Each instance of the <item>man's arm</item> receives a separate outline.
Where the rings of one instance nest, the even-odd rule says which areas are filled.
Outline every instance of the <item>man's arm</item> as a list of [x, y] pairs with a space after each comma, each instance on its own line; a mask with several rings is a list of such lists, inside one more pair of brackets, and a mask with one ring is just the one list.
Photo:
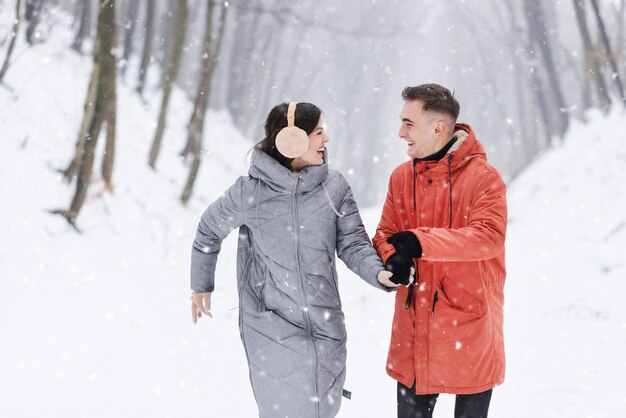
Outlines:
[[407, 285], [412, 282], [411, 277], [415, 268], [413, 258], [405, 254], [400, 254], [390, 238], [396, 234], [401, 230], [396, 211], [393, 189], [393, 173], [389, 182], [386, 200], [384, 204], [380, 222], [373, 240], [374, 246], [383, 262], [386, 269], [394, 274], [388, 279], [393, 283], [399, 285]]
[[456, 229], [442, 228], [416, 228], [410, 230], [418, 239], [422, 248], [422, 259], [430, 261], [476, 261], [494, 258], [500, 255], [504, 248], [507, 219], [506, 187], [498, 174], [494, 172], [487, 175], [477, 191], [470, 208], [470, 217], [468, 226]]

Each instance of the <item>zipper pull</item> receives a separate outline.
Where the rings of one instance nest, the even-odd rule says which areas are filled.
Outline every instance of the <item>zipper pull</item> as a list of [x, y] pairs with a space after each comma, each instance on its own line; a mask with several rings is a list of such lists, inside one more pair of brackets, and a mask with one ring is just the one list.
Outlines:
[[299, 178], [302, 184], [305, 184], [304, 179], [302, 175], [303, 174], [299, 172], [298, 175]]
[[413, 295], [415, 283], [413, 282], [408, 285], [408, 291], [407, 298], [405, 304], [404, 309], [407, 310], [410, 308], [413, 297]]
[[432, 316], [434, 319], [435, 313], [435, 306], [438, 300], [438, 291], [436, 291], [434, 295], [432, 307]]

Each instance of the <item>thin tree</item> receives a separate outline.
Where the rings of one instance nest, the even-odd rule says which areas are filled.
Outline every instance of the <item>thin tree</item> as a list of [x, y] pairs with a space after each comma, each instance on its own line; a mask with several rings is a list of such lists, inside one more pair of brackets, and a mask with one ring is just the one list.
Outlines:
[[77, 0], [76, 6], [79, 11], [79, 28], [77, 32], [74, 40], [71, 47], [78, 52], [82, 54], [82, 45], [84, 40], [89, 34], [91, 30], [91, 20], [92, 0]]
[[558, 127], [557, 131], [552, 133], [561, 137], [565, 132], [569, 123], [569, 117], [566, 112], [566, 105], [553, 57], [548, 28], [541, 4], [539, 0], [525, 0], [524, 2], [530, 34], [533, 38], [533, 44], [540, 52], [543, 62], [543, 67], [547, 74], [553, 98], [558, 109], [557, 113]]
[[2, 83], [5, 75], [8, 69], [10, 64], [10, 60], [16, 41], [20, 23], [20, 12], [21, 0], [17, 0], [15, 4], [15, 17], [12, 28], [11, 38], [5, 58], [4, 62], [0, 70], [0, 83]]
[[116, 64], [112, 50], [114, 46], [115, 34], [115, 0], [100, 0], [96, 37], [94, 49], [94, 64], [92, 72], [92, 77], [88, 90], [88, 97], [95, 90], [93, 106], [92, 110], [85, 109], [89, 119], [86, 125], [85, 136], [80, 153], [80, 160], [77, 178], [76, 191], [68, 210], [56, 210], [51, 213], [63, 215], [70, 224], [76, 227], [76, 219], [85, 200], [91, 178], [96, 146], [102, 125], [107, 117], [112, 84], [111, 78], [115, 79]]
[[123, 65], [121, 67], [122, 75], [124, 75], [128, 66], [128, 61], [132, 53], [133, 47], [133, 38], [137, 21], [137, 15], [139, 4], [138, 0], [128, 2], [124, 28], [124, 40], [122, 61]]
[[146, 21], [144, 31], [144, 40], [138, 80], [138, 84], [136, 90], [142, 98], [148, 69], [152, 58], [152, 54], [154, 34], [155, 0], [146, 0]]
[[[508, 21], [509, 42], [516, 47], [510, 49], [514, 75], [513, 79], [515, 91], [514, 98], [515, 96], [517, 106], [519, 135], [521, 139], [520, 144], [524, 153], [524, 163], [520, 165], [523, 167], [532, 160], [539, 148], [540, 139], [536, 133], [537, 125], [535, 122], [536, 109], [534, 105], [529, 106], [530, 98], [527, 98], [529, 72], [525, 70], [526, 64], [523, 58], [522, 52], [529, 49], [521, 36], [524, 32], [518, 22], [517, 13], [514, 5], [510, 2], [503, 2], [504, 8], [508, 13], [508, 19], [502, 17], [502, 22]], [[494, 7], [498, 7], [499, 0], [492, 0]]]
[[85, 100], [81, 122], [74, 150], [74, 156], [66, 169], [62, 171], [65, 180], [69, 183], [76, 179], [77, 172], [80, 166], [84, 146], [90, 124], [93, 119], [94, 106], [97, 97], [99, 80], [100, 66], [94, 66], [90, 79]]
[[27, 0], [25, 6], [26, 6], [25, 15], [25, 20], [29, 22], [26, 30], [26, 38], [27, 42], [31, 45], [35, 42], [33, 38], [36, 32], [37, 25], [39, 24], [40, 16], [43, 4], [43, 0]]
[[156, 168], [156, 162], [158, 158], [166, 125], [166, 120], [168, 107], [173, 85], [176, 80], [184, 47], [187, 17], [187, 0], [180, 0], [179, 6], [176, 10], [176, 15], [175, 26], [173, 32], [175, 37], [174, 42], [171, 46], [169, 56], [166, 63], [166, 68], [163, 87], [163, 95], [159, 115], [157, 127], [149, 155], [149, 166], [154, 169]]
[[[107, 129], [106, 132], [106, 140], [102, 164], [102, 175], [104, 182], [104, 191], [113, 192], [112, 178], [115, 154], [116, 136], [116, 122], [117, 94], [116, 90], [117, 80], [116, 62], [112, 61], [113, 69], [108, 80], [107, 99], [107, 106], [105, 112], [105, 117]], [[113, 25], [111, 36], [112, 38], [112, 45], [118, 45], [118, 35], [117, 26]]]
[[215, 66], [215, 55], [212, 50], [213, 44], [213, 30], [214, 26], [212, 22], [214, 10], [214, 2], [207, 3], [205, 18], [205, 28], [200, 67], [201, 68], [200, 79], [194, 101], [194, 106], [188, 126], [188, 134], [186, 144], [180, 154], [183, 157], [187, 157], [193, 150], [198, 134], [201, 134], [203, 127], [206, 110], [211, 89], [211, 82], [212, 76]]
[[245, 116], [243, 115], [245, 108], [242, 104], [247, 102], [248, 81], [258, 78], [249, 75], [254, 62], [254, 53], [256, 42], [261, 25], [262, 13], [250, 13], [243, 11], [239, 6], [245, 4], [241, 0], [237, 0], [233, 4], [236, 16], [236, 32], [233, 40], [234, 44], [230, 49], [230, 60], [231, 74], [227, 79], [228, 86], [227, 93], [227, 103], [235, 125], [241, 127], [245, 121]]
[[611, 102], [604, 80], [602, 76], [597, 55], [594, 50], [593, 43], [588, 28], [586, 20], [586, 13], [584, 4], [584, 0], [573, 0], [578, 25], [583, 43], [584, 53], [585, 75], [591, 78], [595, 84], [596, 88], [596, 92], [600, 102], [600, 107], [605, 109], [608, 108]]
[[[624, 24], [624, 7], [626, 7], [626, 0], [619, 0], [619, 4], [613, 2], [613, 9], [616, 21], [617, 26], [616, 33], [616, 44], [615, 56], [616, 62], [621, 64], [623, 69], [624, 64], [624, 48], [626, 45], [625, 31]], [[622, 74], [624, 74], [624, 70], [622, 69]]]
[[204, 41], [202, 60], [202, 71], [199, 86], [194, 103], [194, 108], [188, 128], [188, 137], [187, 144], [182, 154], [186, 155], [190, 152], [193, 156], [187, 181], [181, 196], [181, 200], [185, 205], [191, 196], [199, 168], [201, 159], [202, 147], [202, 141], [205, 117], [211, 92], [211, 83], [223, 37], [227, 8], [223, 6], [221, 11], [219, 32], [214, 43], [212, 38], [214, 2], [210, 1], [207, 6]]
[[590, 0], [595, 13], [597, 21], [598, 27], [603, 43], [606, 57], [609, 61], [613, 71], [613, 75], [612, 78], [614, 79], [616, 87], [622, 101], [626, 101], [626, 98], [624, 94], [624, 90], [619, 73], [619, 71], [611, 48], [610, 43], [603, 20], [600, 12], [598, 7], [597, 0]]

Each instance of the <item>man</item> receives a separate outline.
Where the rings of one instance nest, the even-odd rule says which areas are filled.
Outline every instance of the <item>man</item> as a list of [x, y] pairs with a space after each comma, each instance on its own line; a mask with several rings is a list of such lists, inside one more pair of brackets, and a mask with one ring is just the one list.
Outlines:
[[[449, 90], [436, 83], [404, 88], [399, 136], [408, 143], [407, 153], [412, 159], [397, 167], [392, 173], [382, 215], [373, 241], [378, 252], [389, 270], [393, 271], [392, 281], [402, 285], [397, 292], [387, 368], [388, 374], [398, 382], [398, 417], [431, 417], [439, 393], [456, 394], [455, 417], [474, 418], [487, 417], [493, 387], [503, 382], [505, 366], [503, 335], [503, 290], [505, 278], [505, 258], [504, 247], [507, 217], [506, 188], [498, 172], [487, 163], [484, 149], [469, 125], [456, 122], [461, 107]], [[415, 267], [415, 283], [409, 284], [410, 269]]]

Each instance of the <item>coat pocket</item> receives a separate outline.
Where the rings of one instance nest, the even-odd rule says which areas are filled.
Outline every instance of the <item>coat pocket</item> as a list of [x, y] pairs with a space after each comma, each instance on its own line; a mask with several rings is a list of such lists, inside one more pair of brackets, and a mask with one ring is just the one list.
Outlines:
[[265, 295], [267, 280], [268, 280], [267, 273], [267, 268], [264, 268], [263, 273], [263, 279], [258, 296], [258, 310], [262, 312], [268, 310], [265, 303]]
[[332, 286], [334, 290], [337, 295], [339, 294], [338, 283], [338, 277], [336, 269], [335, 260], [331, 257], [329, 256], [331, 274], [330, 281]]
[[445, 296], [449, 303], [454, 309], [470, 314], [480, 316], [484, 316], [486, 312], [486, 303], [484, 299], [485, 296], [482, 284], [475, 289], [470, 289], [465, 285], [460, 284], [446, 276], [441, 281], [441, 291]]

